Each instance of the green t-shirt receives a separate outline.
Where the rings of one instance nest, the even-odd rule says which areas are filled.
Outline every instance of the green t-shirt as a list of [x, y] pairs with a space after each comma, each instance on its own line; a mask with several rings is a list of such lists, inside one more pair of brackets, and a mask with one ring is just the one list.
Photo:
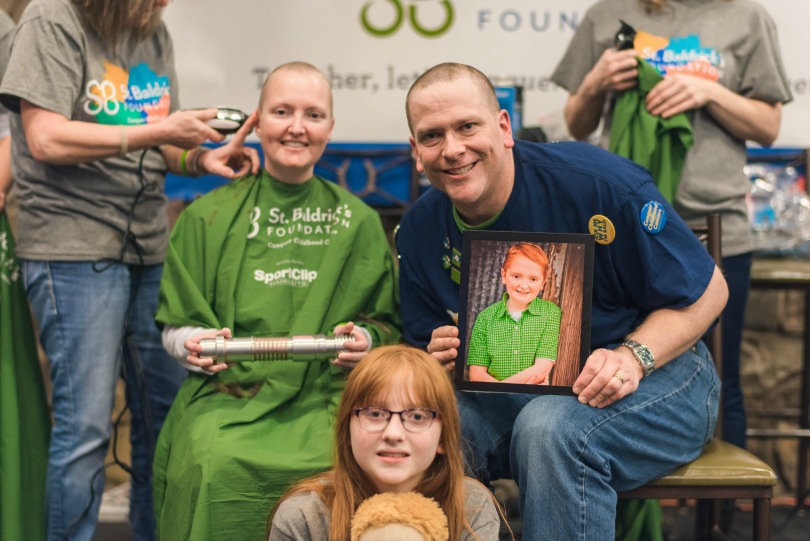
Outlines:
[[[338, 185], [316, 177], [297, 187], [282, 183], [265, 173], [241, 179], [200, 198], [181, 214], [172, 234], [162, 279], [157, 320], [170, 326], [230, 327], [236, 337], [329, 334], [337, 324], [352, 320], [368, 330], [377, 346], [400, 338], [394, 262], [378, 214]], [[154, 468], [154, 495], [160, 539], [262, 539], [268, 512], [290, 484], [331, 465], [334, 417], [347, 373], [325, 361], [321, 362], [258, 362], [238, 364], [217, 375], [191, 374], [180, 390], [160, 434]], [[226, 382], [230, 391], [241, 388], [244, 396], [239, 398], [221, 390]]]
[[532, 366], [537, 358], [556, 360], [561, 316], [561, 310], [557, 305], [549, 301], [537, 298], [531, 302], [518, 321], [513, 320], [507, 306], [508, 294], [504, 293], [503, 298], [480, 312], [475, 321], [471, 335], [467, 364], [488, 367], [488, 373], [500, 381]]

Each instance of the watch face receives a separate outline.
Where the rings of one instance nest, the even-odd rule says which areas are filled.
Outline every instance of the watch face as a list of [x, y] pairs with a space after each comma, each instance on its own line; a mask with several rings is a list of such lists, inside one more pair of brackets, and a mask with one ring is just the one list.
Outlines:
[[649, 375], [655, 368], [654, 363], [654, 357], [648, 347], [632, 340], [626, 340], [623, 345], [629, 348], [637, 360], [641, 365], [644, 371], [645, 375]]

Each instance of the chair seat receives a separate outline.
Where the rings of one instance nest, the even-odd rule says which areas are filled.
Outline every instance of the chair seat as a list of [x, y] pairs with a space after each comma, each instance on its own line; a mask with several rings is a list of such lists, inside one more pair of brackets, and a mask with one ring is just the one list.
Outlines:
[[773, 469], [757, 457], [749, 452], [725, 441], [715, 439], [704, 447], [702, 454], [692, 462], [681, 467], [669, 474], [648, 484], [649, 487], [666, 486], [756, 486], [771, 487], [777, 484], [777, 478]]

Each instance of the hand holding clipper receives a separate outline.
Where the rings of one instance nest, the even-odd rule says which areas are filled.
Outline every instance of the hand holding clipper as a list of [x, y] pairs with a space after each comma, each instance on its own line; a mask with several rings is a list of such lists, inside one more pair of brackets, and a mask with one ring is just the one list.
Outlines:
[[228, 339], [222, 336], [201, 339], [199, 343], [202, 348], [199, 357], [211, 357], [216, 363], [231, 362], [277, 361], [283, 360], [312, 361], [324, 360], [333, 357], [338, 353], [345, 350], [344, 345], [347, 341], [354, 341], [354, 336], [347, 335], [326, 336], [322, 334], [287, 337], [257, 337], [235, 338]]

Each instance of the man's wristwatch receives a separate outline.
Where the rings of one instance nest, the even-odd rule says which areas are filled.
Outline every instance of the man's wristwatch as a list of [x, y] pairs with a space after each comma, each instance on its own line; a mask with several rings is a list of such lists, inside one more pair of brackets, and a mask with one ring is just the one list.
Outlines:
[[635, 358], [642, 368], [645, 376], [651, 375], [655, 368], [655, 360], [652, 353], [648, 347], [633, 340], [627, 339], [621, 344], [630, 350]]

